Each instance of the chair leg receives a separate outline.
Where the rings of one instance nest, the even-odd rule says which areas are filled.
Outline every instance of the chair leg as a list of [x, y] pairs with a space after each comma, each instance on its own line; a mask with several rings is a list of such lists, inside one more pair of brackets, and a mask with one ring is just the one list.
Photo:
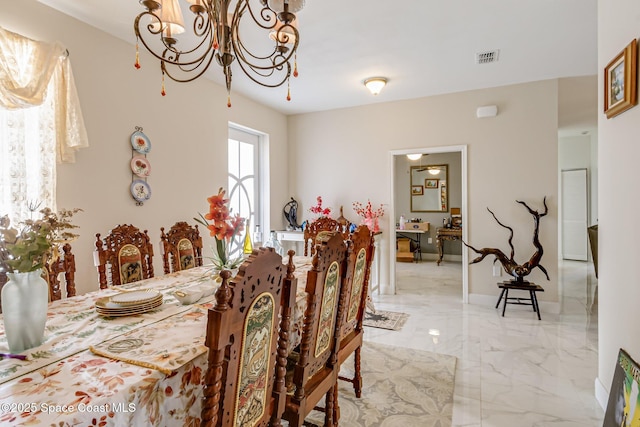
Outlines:
[[505, 289], [506, 291], [504, 299], [504, 303], [502, 313], [502, 317], [504, 317], [505, 312], [507, 303], [508, 301], [508, 289]]
[[504, 288], [502, 288], [502, 290], [500, 294], [499, 298], [495, 307], [496, 309], [498, 308], [501, 301], [504, 295], [506, 289]]
[[354, 391], [357, 398], [361, 398], [362, 390], [361, 362], [361, 347], [357, 347], [354, 352], [354, 377], [353, 381]]
[[338, 394], [338, 382], [336, 382], [334, 386], [334, 399], [333, 416], [334, 424], [337, 426], [340, 418], [340, 411], [338, 399], [339, 399]]
[[326, 395], [325, 406], [325, 427], [337, 427], [337, 423], [335, 421], [333, 417], [334, 413], [334, 402], [336, 398], [336, 395], [334, 387], [331, 387]]

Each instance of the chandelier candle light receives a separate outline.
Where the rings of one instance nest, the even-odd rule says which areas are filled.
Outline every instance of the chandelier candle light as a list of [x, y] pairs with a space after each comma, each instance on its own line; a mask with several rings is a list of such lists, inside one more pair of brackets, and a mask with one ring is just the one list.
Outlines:
[[[250, 79], [261, 86], [275, 88], [287, 83], [287, 100], [291, 100], [289, 80], [291, 75], [298, 76], [296, 59], [299, 36], [295, 15], [303, 8], [305, 0], [186, 0], [193, 15], [192, 33], [178, 40], [177, 36], [186, 31], [179, 0], [139, 0], [147, 8], [135, 18], [134, 29], [136, 36], [136, 56], [135, 67], [140, 68], [138, 49], [140, 41], [147, 50], [159, 60], [162, 74], [162, 96], [166, 94], [164, 84], [165, 75], [177, 82], [190, 82], [203, 75], [215, 57], [216, 61], [223, 69], [228, 95], [227, 106], [231, 108], [231, 98], [232, 64], [237, 57], [237, 65]], [[265, 31], [264, 44], [260, 42], [261, 37], [253, 38], [247, 23]]]

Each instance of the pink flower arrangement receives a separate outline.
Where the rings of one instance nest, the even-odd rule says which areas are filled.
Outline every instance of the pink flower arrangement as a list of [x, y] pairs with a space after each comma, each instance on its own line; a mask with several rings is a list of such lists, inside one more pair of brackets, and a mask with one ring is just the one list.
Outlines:
[[353, 202], [353, 207], [354, 210], [359, 216], [363, 217], [363, 223], [368, 226], [371, 231], [376, 232], [380, 232], [378, 221], [384, 214], [384, 209], [382, 205], [374, 210], [369, 199], [364, 207], [363, 204], [359, 202]]
[[382, 205], [375, 210], [373, 210], [371, 202], [368, 200], [367, 204], [363, 206], [360, 202], [353, 202], [353, 208], [356, 213], [366, 219], [367, 218], [373, 219], [374, 218], [381, 218], [384, 214], [384, 209]]
[[309, 211], [315, 214], [326, 217], [330, 217], [331, 209], [329, 208], [323, 208], [322, 205], [322, 197], [318, 195], [317, 200], [317, 205], [310, 208]]

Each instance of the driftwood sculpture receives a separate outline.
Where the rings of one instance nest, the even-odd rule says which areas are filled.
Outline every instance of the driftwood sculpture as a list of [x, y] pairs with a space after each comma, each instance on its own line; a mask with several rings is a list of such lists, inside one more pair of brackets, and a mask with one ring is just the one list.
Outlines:
[[470, 262], [472, 264], [482, 261], [487, 255], [495, 255], [494, 263], [499, 260], [506, 273], [515, 278], [514, 282], [521, 283], [525, 283], [524, 278], [531, 273], [534, 268], [539, 268], [545, 275], [548, 281], [549, 276], [545, 268], [540, 263], [543, 253], [543, 248], [539, 240], [539, 223], [541, 218], [547, 215], [548, 209], [545, 196], [543, 201], [544, 207], [544, 212], [540, 213], [532, 209], [524, 201], [515, 201], [526, 207], [529, 212], [534, 218], [534, 222], [535, 226], [533, 238], [533, 244], [536, 250], [529, 260], [523, 264], [518, 264], [514, 259], [514, 248], [512, 242], [514, 232], [512, 228], [501, 223], [493, 212], [488, 207], [487, 209], [492, 215], [499, 225], [510, 230], [509, 244], [511, 251], [509, 259], [500, 249], [494, 248], [487, 248], [477, 249], [469, 245], [463, 241], [464, 244], [475, 252], [481, 255]]

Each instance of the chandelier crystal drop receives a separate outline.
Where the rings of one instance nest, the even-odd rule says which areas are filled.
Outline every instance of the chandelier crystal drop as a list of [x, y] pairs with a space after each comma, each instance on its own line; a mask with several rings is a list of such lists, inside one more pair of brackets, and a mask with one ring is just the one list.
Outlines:
[[[304, 6], [305, 0], [138, 0], [146, 9], [135, 18], [134, 27], [136, 38], [136, 68], [140, 68], [138, 49], [141, 44], [160, 61], [163, 83], [165, 75], [177, 82], [190, 82], [200, 77], [207, 71], [213, 60], [222, 67], [228, 94], [227, 106], [231, 106], [230, 98], [232, 78], [232, 65], [235, 61], [239, 68], [254, 82], [265, 87], [275, 88], [287, 83], [287, 99], [290, 99], [289, 78], [297, 75], [296, 55], [299, 42], [296, 15]], [[185, 17], [192, 17], [191, 21], [185, 24]], [[264, 31], [264, 37], [255, 36]], [[180, 2], [185, 2], [183, 11]]]

